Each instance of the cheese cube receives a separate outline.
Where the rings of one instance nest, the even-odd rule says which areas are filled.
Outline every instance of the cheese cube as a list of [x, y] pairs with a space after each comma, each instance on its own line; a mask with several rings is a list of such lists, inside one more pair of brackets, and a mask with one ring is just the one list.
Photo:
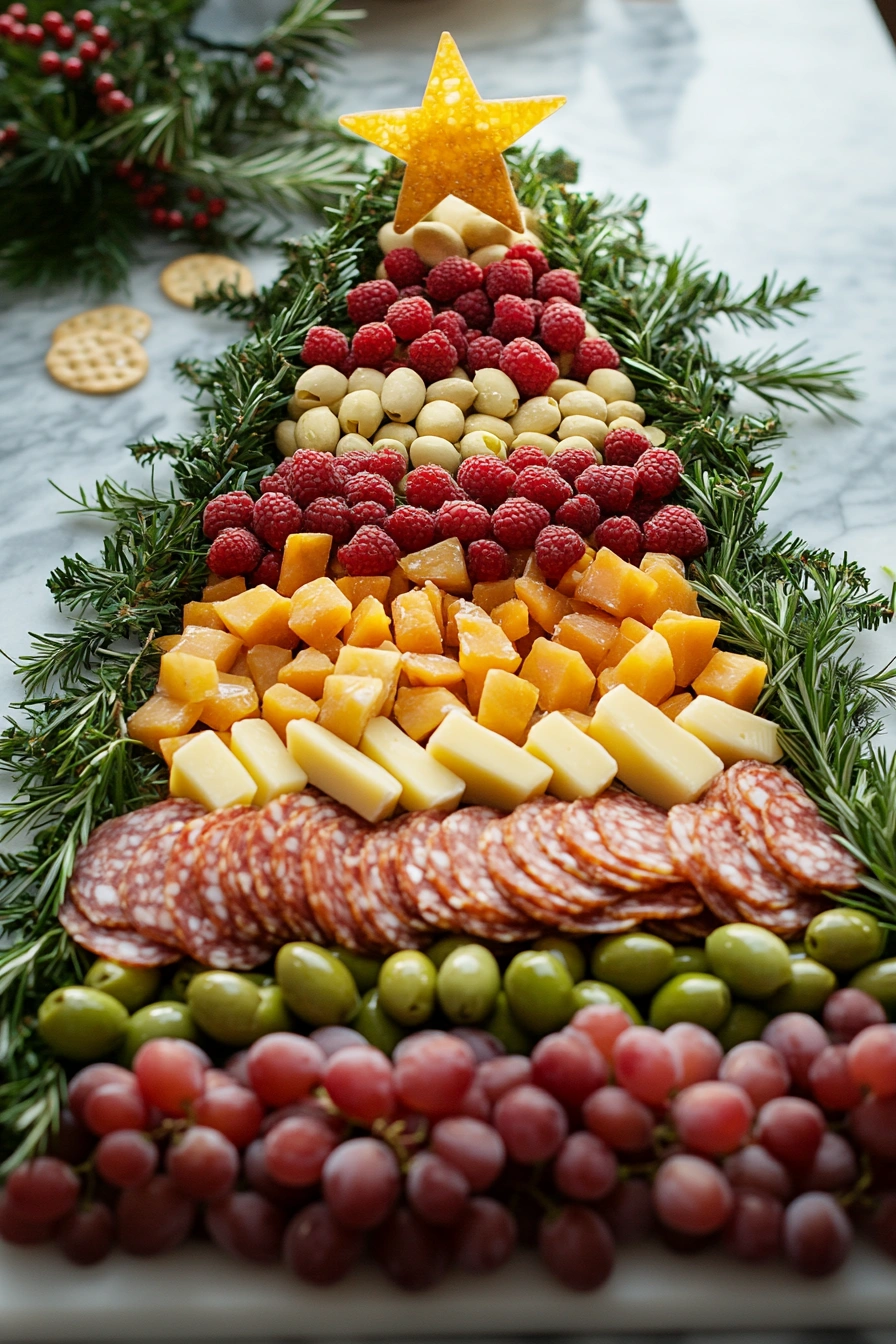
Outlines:
[[782, 758], [783, 752], [778, 743], [778, 727], [773, 722], [709, 696], [699, 695], [676, 716], [675, 723], [698, 738], [728, 766], [741, 759], [752, 759], [772, 764]]
[[380, 678], [344, 676], [335, 673], [325, 683], [319, 718], [319, 724], [353, 746], [357, 746], [370, 719], [379, 713], [385, 697], [385, 686]]
[[259, 702], [257, 690], [251, 678], [232, 674], [219, 674], [218, 689], [200, 705], [200, 718], [208, 727], [217, 731], [228, 731], [237, 720], [257, 715]]
[[658, 707], [670, 720], [675, 721], [678, 715], [685, 707], [691, 703], [694, 698], [689, 691], [683, 691], [672, 696], [658, 705]]
[[259, 644], [247, 651], [247, 662], [248, 672], [254, 683], [259, 696], [263, 697], [267, 690], [278, 682], [280, 672], [291, 660], [289, 650], [275, 645]]
[[169, 769], [176, 753], [180, 748], [192, 740], [198, 734], [192, 733], [187, 734], [163, 738], [159, 741], [159, 750]]
[[467, 690], [471, 705], [477, 708], [487, 672], [493, 667], [512, 672], [520, 666], [521, 658], [514, 646], [501, 629], [483, 612], [472, 603], [464, 601], [459, 606], [454, 615], [458, 633], [459, 653], [459, 663], [464, 672]]
[[[240, 639], [223, 629], [201, 626], [187, 626], [181, 636], [174, 636], [174, 642], [165, 651], [171, 650], [213, 660], [219, 672], [228, 672], [232, 670], [233, 665], [243, 646]], [[157, 646], [161, 646], [161, 641], [156, 641]]]
[[657, 586], [657, 591], [639, 603], [637, 614], [646, 624], [653, 626], [656, 620], [666, 612], [672, 610], [683, 612], [697, 617], [700, 613], [696, 592], [688, 581], [670, 564], [655, 558], [652, 562], [640, 566], [642, 572], [647, 573]]
[[332, 536], [324, 533], [298, 533], [288, 536], [284, 547], [277, 592], [286, 597], [290, 597], [305, 584], [325, 575], [332, 544]]
[[595, 611], [591, 613], [571, 613], [562, 618], [552, 634], [555, 641], [579, 652], [590, 669], [596, 675], [614, 643], [620, 627], [614, 618]]
[[402, 787], [399, 804], [408, 811], [436, 808], [448, 811], [457, 806], [464, 792], [465, 784], [463, 780], [439, 763], [422, 747], [391, 721], [383, 717], [376, 717], [368, 724], [360, 743], [360, 750], [396, 778]]
[[342, 676], [379, 678], [383, 683], [385, 690], [385, 697], [382, 704], [376, 712], [389, 716], [392, 710], [401, 670], [401, 654], [395, 649], [380, 648], [372, 649], [345, 646], [339, 652], [335, 665], [335, 672]]
[[262, 718], [271, 725], [281, 738], [285, 740], [287, 724], [293, 719], [298, 718], [316, 720], [319, 715], [319, 706], [316, 701], [305, 694], [279, 681], [265, 692], [262, 703]]
[[469, 708], [454, 694], [442, 686], [400, 687], [395, 701], [394, 716], [397, 722], [412, 739], [418, 742], [429, 736], [442, 722], [447, 714], [454, 712], [470, 713]]
[[556, 591], [540, 579], [530, 575], [524, 575], [515, 580], [515, 595], [524, 602], [528, 609], [532, 620], [551, 635], [562, 619], [576, 610], [573, 600]]
[[615, 668], [635, 644], [647, 636], [650, 632], [650, 628], [643, 623], [631, 617], [623, 618], [617, 629], [617, 634], [598, 669], [599, 674], [608, 668]]
[[424, 654], [442, 654], [442, 636], [429, 595], [421, 588], [396, 597], [391, 605], [395, 644], [401, 652]]
[[514, 641], [523, 638], [529, 631], [529, 610], [521, 599], [514, 597], [494, 608], [490, 614], [494, 622], [499, 625], [509, 640]]
[[334, 664], [326, 654], [316, 649], [308, 648], [299, 651], [291, 661], [287, 663], [279, 670], [277, 680], [315, 700], [322, 698], [324, 682], [334, 671]]
[[290, 604], [288, 599], [280, 595], [267, 585], [259, 584], [245, 592], [215, 604], [215, 609], [229, 631], [239, 636], [247, 647], [260, 643], [276, 645], [291, 648], [295, 646], [296, 640], [289, 626]]
[[477, 720], [481, 725], [494, 731], [518, 745], [522, 745], [525, 739], [527, 727], [538, 702], [538, 688], [529, 681], [500, 669], [493, 668], [486, 673], [477, 713]]
[[445, 628], [445, 622], [444, 605], [446, 594], [431, 581], [427, 580], [423, 586], [423, 591], [427, 596], [431, 604], [435, 620], [439, 630], [440, 638], [444, 640]]
[[595, 551], [587, 546], [581, 557], [569, 567], [557, 582], [556, 587], [559, 592], [568, 597], [574, 598], [576, 588], [595, 557]]
[[263, 719], [248, 719], [234, 724], [231, 733], [231, 750], [258, 786], [254, 802], [261, 807], [282, 794], [300, 792], [307, 785], [307, 776], [296, 763], [273, 727]]
[[161, 739], [184, 735], [190, 732], [199, 719], [202, 709], [201, 703], [189, 704], [174, 700], [158, 691], [127, 719], [128, 736], [158, 753]]
[[620, 618], [634, 614], [658, 592], [658, 586], [653, 578], [622, 559], [606, 547], [600, 549], [576, 588], [576, 597]]
[[717, 698], [735, 707], [749, 711], [756, 706], [768, 673], [768, 667], [764, 662], [748, 656], [722, 651], [716, 651], [705, 667], [691, 684], [697, 696], [705, 695]]
[[254, 801], [257, 789], [255, 781], [242, 764], [221, 741], [215, 732], [209, 731], [196, 734], [193, 741], [182, 746], [173, 758], [170, 773], [170, 792], [172, 796], [192, 799], [210, 810], [239, 805], [248, 805]]
[[628, 787], [649, 801], [666, 808], [698, 798], [723, 768], [723, 762], [700, 741], [671, 721], [656, 707], [639, 697], [626, 686], [618, 685], [598, 702], [589, 731], [591, 735], [616, 761], [619, 779]]
[[491, 614], [495, 607], [499, 606], [515, 597], [515, 579], [511, 577], [504, 580], [489, 582], [481, 582], [474, 585], [472, 595], [472, 600], [474, 604]]
[[244, 646], [240, 651], [230, 670], [230, 675], [244, 679], [252, 679], [250, 669], [248, 658], [248, 651]]
[[326, 577], [319, 577], [305, 584], [292, 597], [289, 618], [289, 628], [306, 643], [317, 648], [323, 648], [335, 638], [351, 619], [352, 613], [351, 602], [332, 580]]
[[587, 710], [595, 687], [595, 678], [579, 652], [540, 637], [535, 641], [520, 670], [520, 676], [537, 686], [539, 707], [547, 712], [564, 709]]
[[472, 590], [462, 545], [456, 538], [450, 538], [408, 555], [399, 560], [399, 567], [410, 582], [421, 585], [430, 580], [439, 589], [457, 594], [467, 594]]
[[390, 576], [345, 576], [336, 580], [337, 587], [348, 597], [352, 604], [353, 610], [357, 608], [366, 597], [372, 596], [385, 606], [388, 598], [390, 586]]
[[558, 712], [581, 732], [588, 734], [591, 721], [591, 714], [573, 710], [563, 710]]
[[239, 593], [246, 591], [247, 586], [245, 578], [240, 576], [223, 579], [214, 579], [203, 588], [202, 599], [203, 603], [211, 603], [224, 600]]
[[194, 601], [184, 604], [183, 609], [182, 629], [185, 631], [189, 626], [201, 626], [221, 630], [225, 629], [225, 625], [220, 615], [216, 609], [216, 603]]
[[655, 705], [669, 697], [675, 690], [675, 678], [671, 653], [668, 644], [661, 634], [651, 630], [644, 638], [636, 643], [613, 669], [617, 682], [626, 685], [637, 694]]
[[442, 655], [407, 653], [402, 655], [402, 670], [411, 686], [452, 686], [464, 681], [464, 673], [456, 659]]
[[400, 565], [396, 565], [389, 575], [389, 584], [386, 596], [383, 600], [386, 610], [391, 610], [391, 604], [397, 596], [409, 591], [411, 584]]
[[402, 785], [381, 766], [319, 724], [297, 719], [290, 722], [287, 728], [287, 746], [293, 758], [306, 774], [311, 784], [353, 810], [372, 824], [391, 816], [402, 792]]
[[345, 643], [361, 647], [378, 647], [391, 636], [392, 630], [389, 618], [381, 601], [372, 595], [367, 595], [354, 609], [353, 614], [345, 630]]
[[553, 773], [547, 791], [561, 799], [568, 801], [586, 797], [595, 797], [607, 788], [616, 775], [616, 762], [602, 746], [588, 734], [584, 733], [562, 713], [556, 711], [548, 714], [530, 729], [524, 749], [551, 768]]
[[159, 671], [158, 690], [173, 699], [188, 703], [202, 702], [216, 691], [218, 684], [218, 669], [212, 659], [173, 650], [162, 655]]
[[448, 715], [430, 738], [426, 749], [434, 759], [465, 781], [464, 800], [469, 803], [485, 805], [508, 811], [520, 804], [544, 793], [552, 777], [552, 769], [503, 737], [462, 714], [454, 713]]
[[706, 666], [714, 652], [713, 646], [720, 629], [720, 623], [712, 619], [675, 611], [667, 611], [654, 623], [654, 630], [666, 639], [672, 655], [676, 686], [688, 687]]

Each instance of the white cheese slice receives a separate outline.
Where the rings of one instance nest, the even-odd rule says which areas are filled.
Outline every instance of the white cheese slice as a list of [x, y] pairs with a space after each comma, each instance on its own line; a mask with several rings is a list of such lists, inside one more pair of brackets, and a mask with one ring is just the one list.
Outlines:
[[361, 752], [393, 775], [402, 786], [400, 805], [409, 811], [431, 808], [453, 810], [458, 804], [465, 790], [465, 781], [441, 764], [421, 746], [390, 720], [381, 716], [372, 719], [365, 730], [359, 745]]
[[552, 768], [503, 737], [463, 714], [449, 714], [430, 737], [426, 750], [437, 761], [465, 782], [464, 801], [509, 811], [519, 804], [544, 793], [552, 777]]
[[215, 732], [210, 730], [197, 733], [192, 741], [184, 744], [173, 757], [170, 773], [170, 792], [172, 796], [191, 799], [211, 810], [230, 806], [251, 804], [255, 799], [257, 788], [255, 780]]
[[397, 804], [402, 791], [402, 785], [381, 766], [328, 730], [309, 720], [291, 720], [287, 726], [287, 745], [291, 755], [313, 785], [373, 823], [390, 816]]
[[676, 717], [673, 722], [700, 740], [728, 766], [742, 759], [750, 759], [773, 764], [782, 757], [783, 752], [778, 743], [778, 726], [771, 721], [710, 696], [698, 695]]
[[244, 719], [234, 723], [231, 730], [231, 750], [257, 784], [256, 805], [263, 806], [279, 795], [302, 791], [308, 782], [305, 772], [297, 765], [272, 726], [263, 719]]
[[607, 788], [616, 775], [616, 763], [612, 756], [591, 736], [583, 732], [560, 711], [553, 711], [537, 722], [530, 730], [523, 749], [552, 768], [553, 774], [547, 791], [561, 799], [570, 801], [584, 797], [595, 797]]

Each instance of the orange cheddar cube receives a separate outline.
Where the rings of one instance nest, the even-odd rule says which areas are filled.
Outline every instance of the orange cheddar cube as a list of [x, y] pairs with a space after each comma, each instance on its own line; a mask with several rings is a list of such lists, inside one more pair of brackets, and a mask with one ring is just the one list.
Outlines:
[[541, 580], [530, 575], [524, 575], [515, 581], [515, 593], [526, 605], [532, 618], [547, 634], [552, 634], [561, 620], [575, 610], [572, 600], [552, 588]]
[[295, 647], [296, 639], [289, 626], [290, 608], [289, 599], [280, 595], [267, 585], [259, 584], [245, 592], [215, 604], [215, 609], [227, 628], [232, 633], [239, 636], [248, 648], [258, 643], [273, 644], [289, 648]]
[[385, 689], [383, 702], [376, 712], [387, 715], [391, 713], [400, 676], [402, 655], [397, 649], [389, 648], [370, 649], [353, 646], [346, 646], [340, 651], [335, 664], [335, 673], [341, 676], [376, 678], [381, 680]]
[[611, 648], [619, 632], [619, 623], [613, 618], [598, 612], [590, 613], [571, 613], [560, 620], [552, 636], [555, 641], [579, 652], [590, 669], [596, 674]]
[[595, 684], [595, 677], [578, 651], [541, 637], [535, 641], [520, 670], [520, 676], [533, 683], [537, 689], [539, 707], [547, 713], [557, 710], [572, 709], [584, 712], [589, 705]]
[[[159, 750], [169, 770], [175, 754], [180, 748], [193, 740], [199, 734], [195, 733], [189, 733], [182, 735], [160, 739]], [[230, 731], [216, 734], [226, 746], [230, 745], [231, 736]]]
[[298, 533], [288, 536], [284, 548], [277, 591], [283, 596], [290, 597], [304, 585], [325, 575], [332, 544], [332, 536], [324, 533]]
[[[248, 650], [243, 647], [229, 670], [232, 675], [239, 676], [244, 678], [251, 677], [251, 673], [248, 658]], [[287, 654], [290, 651], [286, 650]]]
[[663, 560], [657, 559], [646, 568], [642, 564], [642, 572], [646, 573], [657, 583], [657, 592], [640, 604], [636, 613], [641, 620], [651, 626], [667, 611], [680, 611], [695, 617], [701, 615], [696, 593], [691, 584], [674, 568]]
[[326, 577], [319, 577], [312, 580], [296, 591], [292, 598], [288, 624], [291, 631], [305, 642], [313, 647], [325, 650], [348, 623], [352, 615], [351, 602], [332, 580]]
[[748, 656], [722, 651], [716, 651], [705, 667], [691, 683], [695, 695], [709, 695], [742, 710], [751, 711], [755, 708], [768, 674], [768, 667], [764, 662]]
[[458, 648], [458, 634], [456, 620], [456, 613], [463, 599], [459, 598], [451, 598], [447, 593], [443, 595], [444, 630], [443, 639], [445, 645], [454, 648]]
[[513, 673], [520, 665], [521, 656], [499, 626], [495, 624], [487, 614], [473, 604], [465, 601], [461, 603], [455, 614], [458, 633], [459, 651], [459, 663], [465, 674], [465, 681], [471, 706], [477, 708], [487, 672], [494, 667]]
[[161, 739], [188, 735], [199, 720], [202, 705], [197, 703], [191, 704], [174, 700], [163, 694], [155, 693], [127, 719], [128, 736], [154, 751], [159, 752]]
[[380, 712], [385, 698], [386, 689], [380, 678], [368, 677], [343, 676], [334, 673], [325, 683], [318, 722], [350, 745], [357, 746], [370, 720]]
[[469, 715], [470, 711], [459, 698], [445, 687], [432, 687], [421, 686], [399, 688], [394, 707], [394, 718], [401, 728], [416, 742], [423, 741], [441, 724], [447, 713], [459, 712]]
[[537, 639], [546, 637], [546, 633], [540, 625], [530, 619], [529, 628], [526, 634], [521, 638], [515, 641], [517, 649], [522, 659], [526, 657]]
[[285, 684], [309, 697], [313, 700], [319, 700], [322, 696], [325, 680], [334, 670], [334, 664], [326, 655], [317, 649], [307, 648], [299, 651], [292, 660], [283, 666], [278, 673], [278, 682]]
[[669, 718], [674, 721], [682, 710], [692, 703], [693, 697], [689, 691], [684, 691], [673, 695], [658, 705], [658, 708]]
[[391, 605], [395, 644], [402, 653], [441, 654], [443, 646], [442, 636], [429, 594], [424, 589], [417, 589], [396, 597]]
[[245, 578], [241, 576], [222, 579], [213, 577], [203, 590], [202, 599], [206, 604], [224, 600], [239, 593], [246, 591], [247, 584]]
[[604, 547], [599, 550], [577, 586], [575, 595], [577, 599], [608, 612], [621, 619], [634, 614], [657, 593], [658, 586], [654, 578], [623, 560], [613, 552]]
[[651, 631], [630, 649], [615, 667], [616, 684], [624, 684], [642, 698], [655, 705], [672, 695], [676, 684], [671, 652], [667, 643], [661, 634], [655, 631]]
[[653, 629], [665, 638], [672, 653], [676, 686], [688, 687], [703, 670], [713, 655], [715, 642], [720, 629], [720, 623], [712, 619], [676, 611], [667, 611], [656, 622]]
[[444, 599], [446, 594], [428, 579], [422, 589], [427, 595], [432, 606], [434, 616], [442, 639], [444, 640], [445, 628]]
[[266, 691], [273, 685], [278, 683], [280, 671], [291, 661], [289, 650], [276, 645], [258, 644], [247, 652], [247, 660], [248, 672], [256, 687], [259, 697], [263, 697]]
[[353, 609], [357, 608], [366, 597], [373, 596], [385, 606], [388, 598], [390, 585], [389, 576], [360, 576], [356, 577], [346, 576], [336, 580], [337, 587], [348, 597], [352, 604]]
[[634, 618], [626, 617], [618, 626], [616, 636], [606, 656], [600, 665], [598, 671], [615, 667], [636, 643], [645, 637], [650, 632], [650, 628]]
[[597, 682], [598, 691], [600, 698], [621, 683], [615, 666], [606, 666], [599, 672]]
[[400, 565], [396, 565], [388, 577], [389, 582], [386, 596], [383, 600], [385, 608], [391, 612], [391, 604], [397, 596], [409, 591], [411, 584]]
[[257, 690], [251, 678], [230, 674], [220, 674], [218, 688], [200, 707], [200, 720], [215, 731], [228, 731], [235, 721], [257, 715], [259, 707], [259, 699]]
[[497, 732], [520, 746], [525, 740], [529, 722], [538, 702], [538, 688], [531, 682], [513, 674], [493, 667], [486, 673], [477, 711], [477, 721], [483, 726]]
[[470, 594], [471, 586], [462, 545], [456, 538], [450, 538], [416, 552], [411, 553], [400, 560], [399, 564], [407, 579], [412, 583], [422, 585], [428, 580], [441, 590], [463, 595]]
[[588, 734], [589, 730], [592, 714], [574, 710], [564, 710], [559, 712], [582, 732]]
[[639, 567], [645, 572], [649, 572], [654, 563], [661, 562], [665, 563], [675, 570], [681, 577], [685, 577], [686, 573], [685, 564], [680, 558], [669, 553], [647, 552], [643, 557]]
[[363, 647], [377, 647], [392, 635], [391, 623], [382, 602], [372, 595], [367, 595], [355, 608], [352, 616], [345, 630], [345, 643]]
[[179, 652], [213, 660], [219, 672], [227, 672], [231, 670], [243, 646], [239, 638], [224, 630], [200, 626], [189, 626], [171, 648]]
[[521, 599], [514, 597], [492, 609], [491, 615], [492, 619], [503, 631], [507, 638], [514, 642], [524, 637], [529, 632], [529, 609]]
[[226, 627], [217, 609], [217, 603], [191, 601], [183, 605], [182, 629], [185, 631], [189, 626], [202, 626], [222, 630]]
[[587, 547], [582, 556], [563, 575], [556, 585], [557, 590], [564, 595], [573, 598], [578, 584], [595, 557], [595, 552], [592, 547]]
[[[152, 647], [161, 653], [164, 653], [175, 649], [183, 638], [186, 632], [183, 634], [173, 634], [159, 637], [153, 641]], [[188, 629], [197, 630], [212, 627], [188, 627]], [[237, 641], [241, 645], [241, 641]]]
[[308, 719], [315, 722], [319, 714], [319, 707], [314, 699], [284, 683], [276, 683], [265, 691], [262, 702], [262, 716], [277, 732], [285, 742], [287, 724], [294, 719]]
[[411, 686], [453, 686], [463, 682], [464, 674], [457, 660], [443, 655], [406, 653], [402, 657], [402, 670]]
[[515, 580], [512, 576], [504, 580], [491, 582], [482, 582], [474, 585], [472, 595], [472, 602], [490, 614], [498, 606], [510, 600], [515, 597]]
[[175, 649], [162, 655], [159, 671], [158, 690], [169, 698], [188, 703], [203, 702], [217, 690], [219, 673], [215, 663], [211, 658], [201, 657]]

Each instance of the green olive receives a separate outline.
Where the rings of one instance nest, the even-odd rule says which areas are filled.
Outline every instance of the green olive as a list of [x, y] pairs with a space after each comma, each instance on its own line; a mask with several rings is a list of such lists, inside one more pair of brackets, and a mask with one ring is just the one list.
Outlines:
[[462, 1025], [473, 1025], [483, 1022], [492, 1013], [501, 983], [500, 969], [494, 956], [487, 948], [474, 944], [455, 949], [446, 957], [438, 971], [437, 990], [440, 1007], [451, 1022]]
[[650, 1025], [662, 1030], [678, 1022], [696, 1023], [713, 1031], [721, 1027], [728, 1016], [731, 1006], [730, 990], [723, 980], [716, 976], [700, 972], [685, 972], [675, 976], [660, 987], [652, 999], [649, 1016]]
[[354, 979], [344, 963], [325, 950], [312, 943], [295, 942], [282, 946], [276, 957], [275, 968], [276, 978], [289, 1008], [306, 1023], [315, 1026], [347, 1024], [354, 1015], [359, 1005], [359, 995]]
[[436, 988], [436, 970], [431, 960], [421, 952], [407, 950], [394, 953], [382, 963], [378, 979], [379, 1003], [393, 1020], [405, 1026], [419, 1026], [428, 1021], [434, 1009]]
[[187, 1002], [187, 992], [190, 981], [194, 976], [208, 969], [195, 961], [185, 960], [177, 965], [166, 988], [165, 997], [183, 1002]]
[[643, 1025], [644, 1018], [636, 1006], [622, 991], [607, 983], [589, 979], [581, 981], [573, 987], [573, 997], [576, 1010], [594, 1004], [600, 1005], [615, 1004], [623, 1008], [635, 1025]]
[[511, 961], [504, 975], [504, 987], [511, 1011], [523, 1028], [540, 1036], [559, 1029], [567, 1024], [575, 1011], [572, 979], [564, 964], [549, 952], [529, 950], [517, 954]]
[[149, 1040], [159, 1038], [174, 1038], [195, 1041], [198, 1035], [190, 1008], [185, 1004], [178, 1001], [162, 1001], [147, 1005], [134, 1013], [129, 1022], [122, 1052], [122, 1062], [129, 1065], [140, 1046]]
[[246, 1046], [255, 1039], [255, 1017], [261, 1002], [261, 990], [250, 980], [236, 972], [208, 970], [192, 978], [188, 990], [188, 1003], [198, 1027], [213, 1039], [232, 1046]]
[[838, 988], [837, 978], [831, 969], [810, 957], [799, 955], [791, 958], [792, 979], [789, 984], [782, 986], [765, 1004], [772, 1015], [788, 1012], [819, 1013], [830, 995]]
[[377, 983], [383, 959], [352, 952], [332, 945], [328, 950], [332, 956], [345, 965], [354, 979], [359, 992], [363, 994], [369, 989], [374, 987]]
[[75, 985], [51, 991], [38, 1010], [38, 1025], [41, 1036], [55, 1053], [67, 1059], [79, 1062], [93, 1061], [112, 1053], [123, 1039], [130, 1019], [127, 1010], [117, 998], [94, 987]]
[[85, 985], [101, 990], [117, 999], [131, 1012], [139, 1008], [153, 999], [158, 989], [161, 977], [157, 970], [145, 968], [129, 967], [107, 959], [97, 959], [90, 968], [85, 977]]
[[807, 927], [805, 938], [806, 951], [817, 961], [837, 972], [854, 972], [881, 956], [886, 936], [874, 915], [864, 911], [840, 907], [824, 911], [814, 917]]
[[533, 950], [540, 950], [547, 951], [561, 960], [566, 966], [575, 984], [580, 981], [586, 976], [586, 958], [579, 944], [571, 940], [557, 936], [544, 936], [533, 943]]
[[792, 960], [807, 956], [805, 943], [802, 939], [794, 942], [788, 943], [788, 952]]
[[362, 997], [358, 1008], [349, 1025], [358, 1032], [371, 1044], [390, 1056], [400, 1041], [408, 1034], [408, 1030], [393, 1020], [384, 1010], [379, 1000], [379, 989], [375, 987], [366, 992]]
[[294, 1031], [295, 1027], [282, 991], [277, 984], [261, 985], [259, 992], [259, 1002], [254, 1021], [255, 1032], [253, 1040], [270, 1033], [284, 1031]]
[[532, 1038], [520, 1025], [511, 1012], [506, 993], [501, 989], [497, 996], [492, 1014], [485, 1024], [485, 1029], [499, 1040], [510, 1054], [529, 1054], [533, 1044]]
[[440, 939], [429, 947], [426, 954], [436, 967], [438, 969], [448, 955], [459, 947], [471, 944], [481, 945], [480, 940], [461, 935], [453, 935]]
[[703, 948], [687, 945], [675, 946], [670, 971], [670, 977], [688, 972], [705, 973], [709, 971], [709, 960]]
[[635, 932], [602, 938], [595, 947], [591, 960], [591, 969], [593, 978], [614, 985], [628, 995], [634, 997], [651, 993], [669, 977], [674, 951], [673, 945], [655, 935]]
[[862, 990], [880, 1002], [885, 1009], [889, 1018], [896, 1019], [896, 957], [873, 962], [862, 968], [850, 981], [851, 986]]
[[769, 1020], [769, 1015], [756, 1005], [748, 1003], [735, 1003], [729, 1015], [716, 1033], [725, 1052], [732, 1050], [735, 1046], [744, 1042], [759, 1039]]
[[722, 978], [734, 993], [750, 999], [764, 999], [789, 982], [792, 974], [792, 967], [786, 943], [774, 933], [749, 923], [731, 923], [714, 930], [706, 939], [706, 951], [712, 972]]

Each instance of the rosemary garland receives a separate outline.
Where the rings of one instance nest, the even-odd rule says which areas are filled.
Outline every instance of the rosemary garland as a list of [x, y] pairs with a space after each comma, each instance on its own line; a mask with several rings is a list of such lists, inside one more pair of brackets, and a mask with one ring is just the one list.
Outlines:
[[[379, 259], [375, 230], [394, 213], [402, 166], [393, 163], [371, 175], [342, 208], [329, 210], [330, 228], [319, 237], [282, 246], [285, 268], [278, 281], [256, 298], [208, 299], [251, 325], [251, 333], [209, 364], [186, 362], [179, 371], [194, 387], [201, 428], [196, 435], [132, 446], [137, 460], [170, 462], [175, 480], [170, 492], [136, 491], [107, 480], [69, 502], [103, 520], [109, 530], [99, 558], [67, 557], [49, 578], [50, 591], [72, 621], [68, 632], [40, 637], [19, 668], [25, 695], [0, 740], [0, 766], [13, 780], [14, 798], [0, 809], [0, 834], [24, 846], [0, 859], [0, 1054], [5, 1072], [0, 1088], [1, 1173], [44, 1144], [64, 1098], [65, 1076], [37, 1038], [34, 1011], [48, 990], [82, 976], [85, 959], [55, 921], [75, 852], [99, 821], [158, 798], [167, 783], [162, 762], [126, 736], [125, 719], [154, 688], [158, 664], [153, 638], [180, 626], [181, 606], [204, 582], [206, 545], [199, 527], [203, 505], [214, 492], [256, 485], [273, 461], [273, 431], [293, 388], [307, 328], [321, 322], [349, 328], [344, 297], [354, 282], [372, 275]], [[796, 350], [721, 362], [707, 341], [709, 324], [722, 317], [739, 329], [771, 329], [800, 317], [817, 292], [804, 280], [788, 286], [768, 278], [745, 294], [690, 253], [663, 257], [645, 241], [642, 225], [646, 202], [618, 203], [572, 192], [570, 159], [537, 153], [509, 155], [521, 201], [540, 210], [550, 262], [577, 270], [588, 315], [622, 353], [650, 419], [660, 424], [686, 465], [684, 489], [707, 526], [711, 547], [693, 573], [704, 609], [722, 621], [722, 644], [767, 660], [771, 674], [759, 708], [779, 723], [790, 764], [868, 872], [865, 889], [850, 900], [874, 910], [888, 927], [896, 929], [896, 764], [875, 747], [882, 707], [896, 700], [896, 669], [870, 671], [850, 652], [854, 635], [893, 617], [893, 598], [872, 591], [860, 567], [789, 535], [769, 537], [761, 515], [777, 483], [771, 451], [784, 435], [777, 408], [798, 406], [834, 416], [839, 403], [855, 399], [847, 367], [813, 363]], [[768, 404], [766, 416], [733, 414], [732, 398], [746, 387]]]

